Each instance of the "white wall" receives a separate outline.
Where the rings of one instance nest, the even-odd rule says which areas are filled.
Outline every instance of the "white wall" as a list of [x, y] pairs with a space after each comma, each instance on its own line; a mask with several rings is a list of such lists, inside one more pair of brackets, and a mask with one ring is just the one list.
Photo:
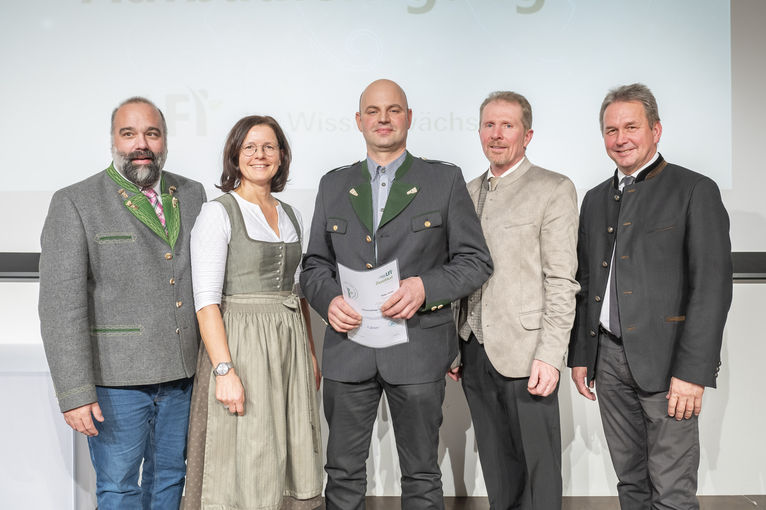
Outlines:
[[[17, 295], [18, 307], [6, 307], [7, 302], [0, 303], [0, 323], [9, 325], [21, 332], [18, 343], [4, 331], [0, 339], [0, 409], [6, 410], [6, 417], [0, 421], [0, 437], [4, 438], [3, 462], [0, 466], [0, 503], [7, 508], [48, 508], [93, 508], [94, 483], [85, 440], [68, 429], [58, 410], [39, 341], [28, 341], [35, 336], [37, 283], [2, 283], [0, 287], [0, 296]], [[766, 494], [766, 442], [762, 430], [766, 412], [760, 404], [766, 389], [760, 362], [766, 358], [766, 333], [760, 325], [766, 294], [766, 284], [736, 284], [722, 351], [722, 365], [716, 390], [706, 390], [700, 426], [701, 455], [699, 493], [703, 495]], [[579, 396], [568, 378], [562, 382], [559, 397], [561, 409], [564, 495], [576, 496], [614, 495], [616, 483], [601, 426], [597, 405]], [[486, 495], [469, 414], [462, 390], [458, 384], [448, 381], [439, 454], [443, 476], [445, 495]], [[392, 424], [385, 401], [381, 404], [368, 463], [368, 491], [370, 495], [386, 496], [399, 494], [399, 472]], [[315, 331], [322, 332], [322, 321], [313, 320]], [[323, 419], [323, 435], [326, 443], [327, 426]]]

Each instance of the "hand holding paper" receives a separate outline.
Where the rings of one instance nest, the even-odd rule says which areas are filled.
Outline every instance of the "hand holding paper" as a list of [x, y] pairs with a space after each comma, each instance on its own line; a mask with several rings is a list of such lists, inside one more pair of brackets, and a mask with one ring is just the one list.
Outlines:
[[399, 289], [382, 305], [381, 310], [383, 315], [394, 319], [410, 319], [422, 305], [425, 300], [425, 293], [424, 286], [420, 277], [411, 277], [401, 281]]
[[328, 319], [330, 326], [337, 331], [342, 333], [347, 332], [357, 327], [361, 324], [362, 317], [347, 303], [342, 295], [334, 298], [331, 302], [328, 308]]
[[[387, 347], [408, 341], [408, 337], [405, 317], [411, 317], [414, 312], [410, 313], [414, 301], [418, 299], [418, 288], [423, 289], [419, 278], [409, 278], [402, 283], [408, 282], [401, 293], [397, 260], [391, 262], [368, 271], [355, 271], [338, 263], [338, 269], [343, 295], [335, 298], [331, 304], [328, 313], [332, 326], [338, 331], [345, 331], [338, 328], [346, 328], [349, 339], [366, 346], [376, 348]], [[348, 312], [341, 310], [341, 301], [361, 316], [361, 324], [353, 328], [353, 317]], [[385, 317], [382, 311], [382, 306], [387, 306], [392, 318]], [[334, 310], [333, 303], [336, 303], [335, 310], [339, 312], [335, 317], [330, 317], [329, 312]], [[331, 322], [337, 318], [337, 326]], [[413, 283], [408, 280], [418, 280]]]

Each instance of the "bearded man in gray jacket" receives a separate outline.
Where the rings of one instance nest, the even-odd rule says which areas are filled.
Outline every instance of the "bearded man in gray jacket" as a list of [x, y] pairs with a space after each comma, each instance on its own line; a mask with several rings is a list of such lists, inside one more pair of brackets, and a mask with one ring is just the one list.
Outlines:
[[[206, 195], [200, 183], [161, 170], [166, 158], [166, 122], [160, 110], [147, 99], [134, 96], [114, 109], [111, 128], [113, 164], [91, 177], [54, 193], [41, 237], [39, 313], [42, 337], [61, 411], [70, 427], [87, 436], [92, 460], [97, 476], [98, 509], [137, 508], [178, 508], [184, 484], [186, 430], [199, 335], [194, 313], [189, 254], [189, 234]], [[139, 488], [139, 470], [143, 461], [143, 472]]]

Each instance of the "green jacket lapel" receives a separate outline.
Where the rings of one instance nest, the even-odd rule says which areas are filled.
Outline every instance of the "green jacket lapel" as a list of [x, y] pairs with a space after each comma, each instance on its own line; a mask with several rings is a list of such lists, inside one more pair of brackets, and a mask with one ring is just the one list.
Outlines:
[[366, 161], [360, 162], [361, 179], [348, 190], [348, 195], [354, 210], [359, 219], [371, 235], [373, 233], [372, 204], [372, 199], [370, 177]]
[[[172, 199], [167, 200], [170, 208], [175, 210], [176, 219], [175, 226], [175, 237], [171, 243], [168, 233], [166, 233], [153, 207], [147, 198], [136, 185], [126, 179], [111, 165], [105, 170], [109, 176], [120, 188], [118, 191], [123, 200], [124, 205], [128, 211], [163, 240], [173, 248], [178, 234], [179, 229], [177, 199], [176, 199], [176, 208], [172, 207]], [[165, 211], [167, 224], [168, 211], [164, 192], [162, 198]], [[164, 186], [164, 176], [161, 185], [161, 190]]]
[[406, 208], [415, 197], [418, 192], [417, 188], [411, 184], [401, 180], [412, 166], [413, 158], [408, 151], [404, 161], [397, 171], [394, 179], [391, 185], [386, 203], [378, 228], [380, 228], [393, 219]]
[[172, 185], [167, 186], [165, 179], [165, 173], [163, 172], [161, 185], [162, 195], [163, 212], [166, 220], [167, 240], [169, 245], [174, 248], [176, 242], [180, 231], [180, 203], [178, 198], [173, 196], [176, 190], [176, 186]]

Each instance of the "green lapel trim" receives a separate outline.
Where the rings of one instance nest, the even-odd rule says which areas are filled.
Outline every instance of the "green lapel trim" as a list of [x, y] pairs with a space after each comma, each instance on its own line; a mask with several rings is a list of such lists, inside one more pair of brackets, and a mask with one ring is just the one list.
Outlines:
[[[175, 186], [170, 185], [170, 191], [166, 186], [164, 172], [161, 179], [161, 183], [163, 211], [166, 221], [167, 237], [165, 237], [172, 250], [174, 249], [180, 230], [180, 202], [178, 197], [172, 196], [175, 190]], [[162, 226], [157, 217], [158, 225]], [[165, 235], [164, 228], [162, 234]]]
[[139, 193], [140, 189], [133, 183], [124, 178], [114, 167], [112, 162], [106, 170], [106, 172], [111, 179], [122, 188], [127, 191], [134, 193]]
[[[169, 245], [173, 249], [180, 230], [180, 215], [178, 201], [171, 193], [163, 192], [161, 197], [168, 230], [167, 234], [153, 207], [147, 198], [135, 184], [126, 179], [111, 165], [106, 170], [107, 175], [121, 188], [118, 192], [122, 198], [125, 208], [142, 223]], [[160, 189], [166, 190], [164, 174], [162, 175]]]
[[400, 180], [409, 170], [412, 166], [413, 158], [408, 151], [404, 161], [397, 171], [391, 186], [384, 210], [378, 228], [380, 228], [393, 219], [405, 209], [415, 197], [419, 190], [411, 184]]
[[362, 180], [348, 190], [348, 195], [354, 210], [359, 219], [366, 228], [370, 234], [373, 234], [372, 199], [370, 176], [367, 166], [366, 160], [361, 162], [360, 168], [362, 175]]

